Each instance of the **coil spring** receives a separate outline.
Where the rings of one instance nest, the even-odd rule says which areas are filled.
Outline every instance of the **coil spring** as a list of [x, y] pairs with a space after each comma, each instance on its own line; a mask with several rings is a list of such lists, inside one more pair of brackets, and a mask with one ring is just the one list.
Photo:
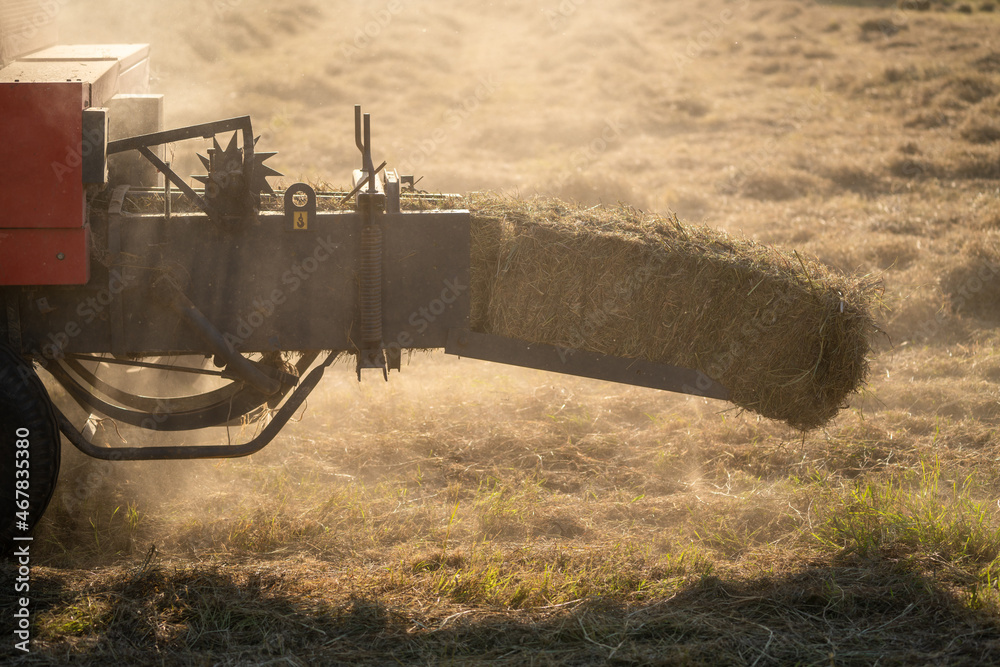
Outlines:
[[379, 224], [365, 224], [362, 230], [361, 275], [361, 329], [362, 341], [367, 345], [381, 343], [383, 338], [382, 323], [382, 300], [381, 296], [382, 276], [382, 230]]

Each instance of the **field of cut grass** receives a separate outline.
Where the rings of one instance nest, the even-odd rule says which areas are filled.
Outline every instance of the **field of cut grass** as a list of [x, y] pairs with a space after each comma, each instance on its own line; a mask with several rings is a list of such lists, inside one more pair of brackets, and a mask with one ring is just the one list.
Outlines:
[[[302, 0], [280, 10], [245, 0], [196, 15], [191, 2], [109, 3], [65, 8], [66, 19], [88, 27], [88, 41], [150, 41], [162, 58], [154, 85], [167, 94], [168, 125], [251, 112], [288, 183], [304, 178], [340, 183], [354, 164], [352, 103], [374, 112], [376, 151], [392, 164], [409, 163], [429, 189], [539, 192], [593, 204], [620, 200], [807, 253], [841, 270], [881, 276], [885, 286], [881, 336], [868, 385], [827, 427], [803, 433], [711, 401], [428, 354], [416, 355], [386, 384], [374, 375], [357, 384], [351, 365], [334, 365], [298, 420], [267, 449], [246, 461], [100, 464], [66, 449], [59, 489], [33, 543], [33, 653], [0, 643], [0, 660], [15, 664], [497, 664], [976, 665], [1000, 663], [1000, 12], [990, 3], [951, 4], [819, 3], [774, 1], [494, 3], [480, 8], [404, 0], [361, 49], [354, 39], [382, 10], [353, 4], [341, 11]], [[0, 589], [9, 596], [15, 570], [1, 566]], [[0, 626], [10, 627], [12, 608], [1, 602]]]
[[356, 383], [344, 367], [281, 440], [253, 460], [181, 464], [96, 464], [72, 455], [64, 466], [68, 478], [40, 530], [36, 648], [53, 660], [68, 653], [87, 663], [113, 658], [141, 662], [154, 655], [190, 663], [369, 661], [380, 665], [393, 655], [404, 663], [494, 661], [508, 664], [649, 663], [872, 663], [925, 663], [931, 655], [946, 663], [988, 661], [996, 652], [1000, 531], [997, 519], [995, 433], [979, 419], [913, 416], [900, 410], [849, 411], [826, 431], [804, 435], [728, 412], [709, 402], [435, 356], [419, 358], [391, 383]]

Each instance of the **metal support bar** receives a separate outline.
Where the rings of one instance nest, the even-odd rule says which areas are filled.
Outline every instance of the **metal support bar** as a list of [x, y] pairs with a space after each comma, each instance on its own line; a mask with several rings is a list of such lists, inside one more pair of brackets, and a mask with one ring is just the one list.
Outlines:
[[325, 370], [336, 358], [337, 353], [331, 353], [322, 363], [311, 371], [274, 416], [270, 422], [257, 437], [241, 445], [122, 447], [101, 447], [94, 445], [83, 436], [62, 413], [58, 408], [54, 406], [60, 429], [70, 442], [86, 455], [103, 460], [119, 461], [132, 460], [165, 460], [223, 458], [235, 458], [254, 454], [268, 445], [302, 404], [321, 379]]
[[[107, 240], [111, 264], [109, 268], [108, 285], [111, 302], [109, 306], [110, 348], [112, 353], [116, 355], [124, 355], [126, 351], [124, 321], [123, 296], [121, 289], [115, 289], [112, 283], [115, 277], [113, 271], [123, 271], [123, 265], [121, 259], [121, 239], [122, 225], [121, 212], [125, 196], [129, 189], [129, 185], [121, 185], [114, 189], [108, 213], [108, 229]], [[118, 277], [124, 285], [128, 283], [123, 274]]]
[[449, 333], [445, 349], [448, 354], [549, 371], [724, 400], [728, 400], [729, 393], [727, 389], [700, 371], [641, 360], [604, 355], [570, 348], [563, 348], [492, 335], [452, 329]]
[[[249, 116], [242, 116], [233, 118], [137, 136], [109, 142], [108, 147], [108, 155], [137, 149], [141, 147], [159, 145], [195, 138], [210, 138], [222, 132], [243, 130], [245, 142], [248, 134], [252, 135], [251, 120]], [[250, 135], [248, 145], [252, 147], [253, 139]]]
[[[370, 114], [365, 113], [364, 116], [364, 142], [365, 146], [364, 163], [364, 170], [369, 173], [374, 173], [371, 151], [371, 131]], [[370, 177], [368, 183], [369, 183], [368, 192], [373, 194], [376, 190], [374, 180]]]
[[354, 196], [382, 170], [388, 162], [384, 161], [373, 171], [375, 172], [370, 174], [366, 173], [353, 189], [352, 191], [342, 198], [340, 202], [341, 204], [345, 203]]
[[223, 335], [193, 303], [182, 292], [167, 281], [162, 280], [159, 294], [176, 313], [192, 326], [210, 347], [215, 355], [224, 361], [228, 370], [230, 370], [256, 390], [266, 395], [271, 395], [280, 390], [282, 384], [279, 380], [269, 377], [238, 352], [230, 347]]
[[200, 209], [206, 214], [211, 215], [209, 204], [189, 186], [169, 167], [144, 145], [136, 149], [162, 173], [168, 180], [174, 184]]
[[370, 174], [374, 172], [371, 154], [370, 123], [370, 114], [363, 114], [363, 131], [362, 128], [362, 116], [361, 105], [355, 105], [355, 132], [356, 144], [362, 155], [362, 170]]
[[127, 366], [137, 368], [144, 368], [168, 371], [212, 376], [217, 377], [224, 377], [223, 371], [210, 370], [205, 368], [189, 367], [182, 367], [166, 364], [145, 362], [128, 359], [120, 359], [113, 357], [102, 357], [93, 355], [81, 354], [66, 354], [65, 358], [80, 361], [92, 362], [100, 364], [109, 364]]
[[362, 113], [362, 109], [361, 105], [355, 105], [355, 132], [356, 146], [364, 157], [365, 149], [365, 143], [362, 138], [361, 121]]

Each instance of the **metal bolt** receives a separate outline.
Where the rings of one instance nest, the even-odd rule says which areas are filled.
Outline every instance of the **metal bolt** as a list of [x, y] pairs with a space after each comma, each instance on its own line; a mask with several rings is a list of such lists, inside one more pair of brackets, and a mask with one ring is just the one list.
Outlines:
[[57, 252], [56, 258], [59, 260], [64, 260], [65, 258], [65, 254], [61, 252], [59, 252], [58, 254]]

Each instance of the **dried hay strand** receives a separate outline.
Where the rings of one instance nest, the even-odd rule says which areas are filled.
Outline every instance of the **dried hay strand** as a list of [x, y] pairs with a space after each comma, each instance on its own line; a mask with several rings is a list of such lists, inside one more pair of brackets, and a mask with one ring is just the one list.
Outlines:
[[872, 340], [878, 328], [871, 312], [881, 293], [881, 280], [871, 277], [849, 277], [801, 255], [703, 227], [683, 225], [674, 217], [657, 217], [626, 206], [584, 208], [548, 198], [520, 199], [494, 194], [472, 194], [466, 203], [472, 213], [472, 330], [535, 342], [698, 369], [727, 388], [735, 405], [804, 430], [824, 425], [844, 406], [846, 398], [862, 386], [868, 372]]

